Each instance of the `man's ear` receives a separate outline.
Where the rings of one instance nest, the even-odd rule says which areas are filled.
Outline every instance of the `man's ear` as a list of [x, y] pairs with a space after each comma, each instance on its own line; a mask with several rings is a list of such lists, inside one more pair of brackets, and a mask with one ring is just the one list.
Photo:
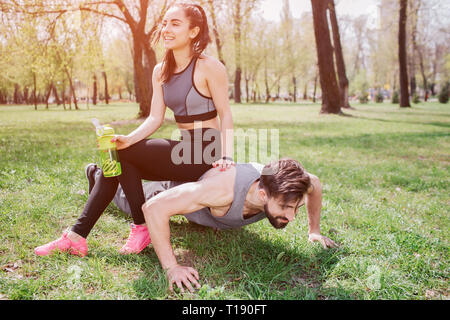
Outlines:
[[259, 188], [261, 189], [258, 189], [258, 195], [261, 200], [265, 202], [267, 202], [268, 198], [268, 196], [266, 192], [263, 188]]

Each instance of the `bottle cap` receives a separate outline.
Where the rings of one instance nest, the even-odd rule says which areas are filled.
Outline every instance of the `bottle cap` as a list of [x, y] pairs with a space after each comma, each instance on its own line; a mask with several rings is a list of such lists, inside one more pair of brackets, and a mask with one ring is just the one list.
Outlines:
[[98, 137], [101, 137], [107, 135], [114, 135], [114, 129], [109, 124], [101, 125], [98, 119], [94, 118], [91, 120], [96, 129], [96, 133]]
[[113, 135], [115, 134], [114, 129], [108, 124], [106, 124], [102, 126], [102, 136]]

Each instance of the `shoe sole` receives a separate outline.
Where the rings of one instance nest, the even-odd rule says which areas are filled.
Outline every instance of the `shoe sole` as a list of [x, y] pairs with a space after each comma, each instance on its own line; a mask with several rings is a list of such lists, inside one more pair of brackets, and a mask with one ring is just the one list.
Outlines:
[[[88, 193], [89, 195], [92, 189], [90, 188], [91, 184], [90, 178], [88, 174], [88, 169], [90, 166], [94, 166], [96, 167], [98, 166], [94, 163], [89, 163], [89, 164], [85, 166], [85, 175], [88, 181]], [[95, 182], [95, 179], [94, 180]]]
[[85, 253], [73, 248], [69, 248], [64, 250], [57, 248], [54, 249], [47, 253], [41, 253], [34, 251], [35, 254], [39, 256], [49, 256], [60, 253], [69, 253], [73, 255], [77, 255], [78, 256], [83, 257], [87, 255], [87, 252]]

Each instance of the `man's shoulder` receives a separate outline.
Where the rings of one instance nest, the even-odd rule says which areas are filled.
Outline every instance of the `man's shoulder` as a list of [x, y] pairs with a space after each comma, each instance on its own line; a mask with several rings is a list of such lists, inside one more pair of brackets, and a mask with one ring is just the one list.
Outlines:
[[248, 165], [252, 167], [256, 170], [261, 174], [263, 170], [264, 166], [263, 164], [255, 162], [249, 162]]
[[237, 170], [235, 166], [230, 167], [224, 171], [221, 171], [220, 168], [212, 168], [205, 173], [198, 181], [203, 181], [204, 184], [208, 184], [210, 186], [220, 187], [224, 188], [232, 186], [234, 182]]
[[204, 195], [212, 206], [221, 205], [231, 199], [233, 198], [234, 190], [234, 184], [236, 173], [236, 169], [233, 165], [232, 167], [222, 172], [219, 168], [213, 168], [207, 171], [197, 182], [198, 188], [198, 192], [204, 193]]

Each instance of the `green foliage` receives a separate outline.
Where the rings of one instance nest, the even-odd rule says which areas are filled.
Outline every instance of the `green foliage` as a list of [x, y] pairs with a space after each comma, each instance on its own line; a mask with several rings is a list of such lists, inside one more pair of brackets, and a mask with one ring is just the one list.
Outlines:
[[412, 98], [412, 102], [415, 104], [417, 104], [421, 102], [420, 99], [419, 95], [416, 93], [415, 92]]
[[394, 104], [399, 104], [400, 100], [399, 102], [399, 95], [398, 91], [394, 91], [392, 95], [391, 103]]
[[365, 71], [360, 71], [359, 73], [355, 75], [353, 79], [351, 79], [349, 86], [349, 91], [350, 95], [357, 95], [359, 96], [364, 94], [368, 92], [369, 86], [366, 73]]
[[368, 96], [369, 96], [368, 92], [364, 92], [358, 96], [359, 102], [362, 104], [367, 104], [369, 100]]
[[376, 104], [377, 103], [382, 103], [384, 101], [384, 97], [383, 94], [379, 91], [378, 91], [375, 97]]
[[[282, 230], [276, 230], [265, 220], [240, 229], [216, 232], [208, 228], [189, 224], [183, 216], [171, 219], [171, 241], [179, 262], [193, 266], [199, 271], [201, 288], [193, 294], [168, 291], [165, 276], [151, 245], [138, 255], [124, 256], [117, 252], [128, 236], [130, 219], [110, 204], [88, 237], [89, 254], [83, 258], [62, 254], [46, 257], [35, 257], [33, 248], [60, 237], [62, 231], [73, 224], [87, 201], [87, 184], [83, 169], [85, 165], [98, 159], [94, 130], [89, 119], [96, 117], [103, 123], [111, 123], [119, 134], [128, 134], [140, 124], [133, 120], [139, 107], [134, 104], [97, 105], [90, 110], [66, 111], [52, 107], [46, 112], [41, 105], [36, 112], [29, 106], [0, 106], [0, 278], [0, 298], [13, 299], [288, 299], [374, 299], [379, 300], [408, 299], [448, 299], [449, 262], [447, 258], [449, 238], [448, 199], [448, 168], [450, 113], [446, 105], [431, 102], [403, 110], [392, 104], [358, 106], [356, 110], [345, 110], [351, 117], [319, 115], [320, 105], [232, 105], [235, 128], [280, 129], [280, 156], [298, 159], [309, 171], [320, 178], [323, 190], [321, 232], [341, 245], [338, 249], [323, 250], [320, 244], [310, 244], [307, 239], [308, 222], [305, 209], [301, 208], [295, 220]], [[177, 125], [167, 120], [153, 137], [170, 138]]]
[[448, 102], [449, 100], [449, 90], [450, 84], [448, 81], [447, 83], [443, 85], [439, 94], [438, 98], [439, 102], [444, 104]]

